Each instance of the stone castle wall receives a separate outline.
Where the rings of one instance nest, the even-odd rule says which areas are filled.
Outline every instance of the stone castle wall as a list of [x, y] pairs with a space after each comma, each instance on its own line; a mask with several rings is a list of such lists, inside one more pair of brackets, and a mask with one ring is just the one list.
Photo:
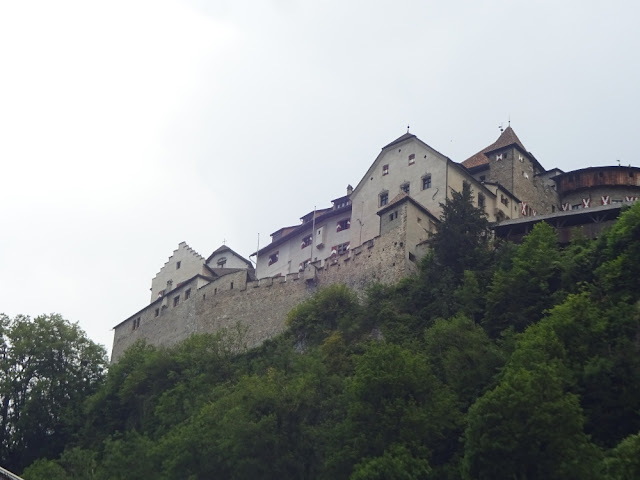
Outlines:
[[[174, 345], [195, 333], [213, 333], [223, 328], [232, 328], [239, 324], [246, 329], [245, 343], [252, 348], [285, 330], [286, 316], [290, 310], [313, 294], [319, 288], [336, 283], [344, 283], [361, 295], [372, 283], [394, 283], [413, 272], [416, 265], [407, 258], [405, 222], [403, 226], [371, 240], [345, 254], [309, 265], [304, 272], [249, 281], [245, 271], [236, 272], [222, 277], [197, 289], [195, 281], [186, 283], [150, 305], [115, 327], [113, 347], [111, 361], [117, 361], [132, 344], [139, 340], [144, 340], [151, 344], [165, 347]], [[179, 303], [174, 306], [175, 297], [180, 297]], [[185, 292], [190, 289], [189, 298], [185, 299]]]

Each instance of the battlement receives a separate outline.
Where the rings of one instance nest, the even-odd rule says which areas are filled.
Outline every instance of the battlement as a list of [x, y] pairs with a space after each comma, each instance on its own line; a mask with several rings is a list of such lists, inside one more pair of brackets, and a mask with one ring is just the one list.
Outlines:
[[239, 270], [212, 280], [201, 275], [196, 275], [165, 294], [115, 327], [112, 361], [116, 361], [134, 342], [141, 339], [158, 346], [171, 346], [187, 338], [194, 333], [209, 333], [225, 328], [232, 328], [238, 323], [246, 328], [246, 341], [249, 347], [256, 346], [285, 330], [285, 319], [290, 310], [309, 297], [320, 287], [340, 282], [361, 293], [373, 283], [393, 283], [414, 272], [417, 268], [407, 252], [404, 229], [398, 229], [375, 238], [341, 255], [336, 255], [308, 264], [304, 271], [252, 280], [247, 270]]

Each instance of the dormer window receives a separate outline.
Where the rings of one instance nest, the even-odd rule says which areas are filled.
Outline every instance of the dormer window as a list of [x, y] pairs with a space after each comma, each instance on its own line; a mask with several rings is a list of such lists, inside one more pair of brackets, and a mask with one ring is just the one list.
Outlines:
[[383, 176], [388, 175], [389, 171], [389, 164], [384, 164], [382, 168], [382, 174]]

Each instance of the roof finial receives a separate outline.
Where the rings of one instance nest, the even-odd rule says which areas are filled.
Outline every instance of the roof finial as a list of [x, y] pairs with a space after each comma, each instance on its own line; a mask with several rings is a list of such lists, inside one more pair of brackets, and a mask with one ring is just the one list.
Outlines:
[[510, 127], [510, 115], [509, 113], [508, 120], [508, 127]]
[[226, 238], [224, 238], [223, 241], [223, 245], [226, 245]]
[[407, 127], [407, 133], [409, 133], [410, 126], [408, 124]]
[[498, 129], [502, 132], [504, 131], [503, 126], [503, 125], [504, 124], [500, 123], [498, 128], [500, 128]]

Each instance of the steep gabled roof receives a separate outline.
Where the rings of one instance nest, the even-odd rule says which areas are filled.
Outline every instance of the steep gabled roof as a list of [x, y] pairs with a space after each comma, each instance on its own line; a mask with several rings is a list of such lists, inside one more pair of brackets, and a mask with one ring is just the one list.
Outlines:
[[406, 132], [405, 134], [383, 147], [377, 157], [369, 167], [366, 173], [360, 180], [354, 189], [350, 197], [358, 191], [359, 191], [367, 178], [369, 178], [374, 168], [385, 153], [387, 153], [388, 149], [393, 146], [409, 140], [414, 140], [431, 151], [445, 159], [451, 161], [449, 158], [438, 151], [421, 140], [415, 135]]
[[412, 138], [417, 137], [413, 134], [409, 134], [411, 133], [407, 132], [382, 148], [383, 150], [387, 148], [402, 142], [410, 138]]
[[419, 209], [428, 215], [435, 221], [439, 223], [441, 221], [424, 206], [409, 195], [404, 192], [401, 192], [393, 198], [388, 204], [379, 209], [377, 213], [378, 215], [382, 215], [386, 212], [401, 204], [405, 202], [409, 202], [415, 205]]
[[208, 263], [215, 255], [227, 252], [229, 252], [233, 255], [241, 260], [245, 263], [249, 265], [250, 268], [254, 268], [251, 262], [237, 253], [227, 246], [226, 245], [222, 245], [217, 249], [207, 258], [205, 263], [209, 264]]
[[501, 134], [495, 142], [469, 158], [461, 163], [467, 169], [489, 164], [489, 160], [488, 153], [507, 147], [515, 145], [521, 149], [524, 153], [529, 153], [517, 136], [512, 128], [509, 125]]

